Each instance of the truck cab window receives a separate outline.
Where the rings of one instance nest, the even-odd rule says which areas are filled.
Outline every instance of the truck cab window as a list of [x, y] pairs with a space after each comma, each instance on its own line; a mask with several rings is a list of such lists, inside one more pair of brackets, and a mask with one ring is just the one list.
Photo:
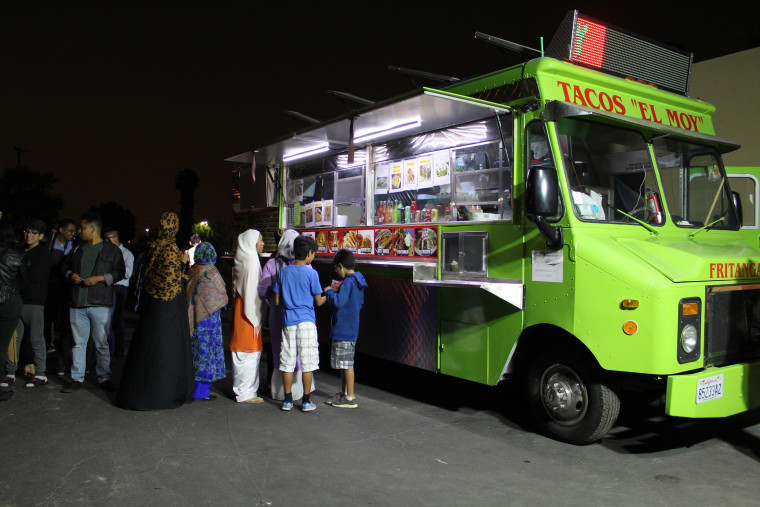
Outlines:
[[600, 123], [564, 117], [557, 122], [557, 133], [571, 196], [572, 208], [576, 216], [583, 221], [624, 223], [633, 224], [638, 220], [657, 225], [664, 223], [659, 192], [646, 142], [642, 135], [636, 131]]
[[656, 160], [663, 184], [670, 214], [677, 226], [696, 228], [707, 226], [716, 229], [737, 229], [739, 225], [729, 190], [728, 181], [722, 166], [718, 153], [710, 148], [673, 139], [663, 138], [653, 142]]

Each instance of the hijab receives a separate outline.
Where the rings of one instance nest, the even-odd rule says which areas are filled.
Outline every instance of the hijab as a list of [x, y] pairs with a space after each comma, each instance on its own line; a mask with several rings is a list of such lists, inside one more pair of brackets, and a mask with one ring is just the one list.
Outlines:
[[295, 258], [294, 247], [293, 247], [295, 238], [299, 236], [298, 232], [292, 229], [287, 229], [283, 234], [278, 244], [278, 256], [287, 263], [291, 262]]
[[261, 301], [258, 295], [258, 286], [261, 273], [261, 266], [257, 249], [257, 244], [261, 233], [254, 229], [250, 229], [238, 235], [238, 244], [234, 259], [233, 278], [235, 289], [242, 299], [244, 306], [244, 313], [249, 322], [256, 328], [260, 327], [262, 314], [261, 307]]
[[171, 212], [166, 212], [160, 217], [158, 237], [150, 246], [148, 253], [148, 261], [144, 275], [144, 290], [152, 297], [165, 301], [169, 301], [175, 298], [182, 290], [182, 267], [181, 254], [176, 244], [175, 238], [179, 227], [179, 220], [176, 214]]
[[188, 303], [188, 314], [190, 329], [194, 332], [198, 324], [226, 305], [228, 301], [225, 284], [214, 264], [217, 258], [214, 246], [207, 242], [202, 242], [196, 246], [194, 257], [195, 262], [189, 271], [186, 295]]
[[215, 249], [212, 244], [206, 242], [202, 242], [196, 246], [194, 254], [194, 263], [202, 265], [210, 264], [214, 265], [217, 259], [217, 254]]

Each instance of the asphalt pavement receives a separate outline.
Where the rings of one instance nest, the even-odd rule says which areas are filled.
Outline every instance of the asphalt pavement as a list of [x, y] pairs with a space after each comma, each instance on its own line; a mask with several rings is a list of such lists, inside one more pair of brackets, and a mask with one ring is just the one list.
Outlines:
[[[723, 420], [697, 421], [664, 417], [658, 408], [638, 407], [623, 413], [619, 425], [601, 442], [580, 448], [550, 440], [532, 431], [518, 394], [509, 387], [484, 386], [359, 356], [357, 360], [358, 409], [336, 409], [323, 403], [339, 388], [339, 376], [328, 368], [316, 373], [316, 412], [302, 413], [298, 402], [293, 412], [281, 412], [279, 403], [270, 400], [258, 405], [234, 403], [228, 378], [214, 385], [218, 400], [191, 403], [174, 410], [139, 412], [122, 410], [113, 404], [113, 393], [102, 392], [91, 378], [84, 389], [70, 395], [58, 392], [65, 381], [52, 375], [50, 385], [30, 391], [18, 386], [13, 400], [0, 404], [0, 444], [5, 465], [0, 476], [0, 506], [54, 505], [602, 505], [756, 505], [760, 496], [760, 413], [755, 412]], [[114, 364], [114, 379], [118, 382], [121, 362]]]

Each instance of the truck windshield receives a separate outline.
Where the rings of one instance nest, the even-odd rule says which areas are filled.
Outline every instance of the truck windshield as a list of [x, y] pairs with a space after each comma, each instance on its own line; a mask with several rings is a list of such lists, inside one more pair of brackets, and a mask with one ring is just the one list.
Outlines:
[[708, 226], [713, 229], [737, 229], [739, 224], [730, 194], [726, 176], [721, 163], [719, 154], [711, 148], [673, 139], [661, 138], [653, 142], [656, 161], [660, 174], [670, 215], [678, 227], [698, 228]]
[[664, 223], [650, 155], [644, 137], [636, 131], [576, 118], [562, 118], [557, 121], [557, 131], [571, 196], [572, 208], [579, 219], [586, 221], [635, 224], [637, 220], [657, 225]]

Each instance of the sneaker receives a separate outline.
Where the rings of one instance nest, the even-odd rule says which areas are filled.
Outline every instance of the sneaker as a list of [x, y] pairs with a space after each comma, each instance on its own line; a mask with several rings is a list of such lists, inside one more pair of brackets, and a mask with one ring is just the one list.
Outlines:
[[302, 411], [304, 412], [308, 412], [313, 411], [317, 408], [315, 403], [311, 401], [309, 401], [302, 404]]
[[105, 391], [108, 392], [115, 392], [117, 389], [113, 382], [109, 379], [99, 383], [99, 387]]
[[283, 401], [281, 408], [281, 410], [286, 411], [290, 411], [293, 407], [294, 405], [292, 401]]
[[83, 385], [83, 382], [77, 381], [72, 381], [70, 384], [63, 388], [60, 392], [63, 393], [72, 393], [77, 391], [81, 389]]
[[333, 405], [336, 401], [340, 401], [344, 394], [343, 392], [337, 392], [333, 397], [325, 401], [325, 403], [329, 405]]
[[43, 386], [47, 384], [48, 384], [48, 379], [45, 377], [34, 377], [28, 381], [25, 385], [24, 387], [28, 389], [31, 389]]
[[14, 384], [15, 380], [15, 375], [6, 375], [0, 382], [0, 388], [4, 389], [8, 388]]
[[357, 408], [358, 404], [355, 397], [353, 399], [349, 399], [345, 396], [343, 396], [338, 400], [333, 400], [332, 406], [338, 408]]

